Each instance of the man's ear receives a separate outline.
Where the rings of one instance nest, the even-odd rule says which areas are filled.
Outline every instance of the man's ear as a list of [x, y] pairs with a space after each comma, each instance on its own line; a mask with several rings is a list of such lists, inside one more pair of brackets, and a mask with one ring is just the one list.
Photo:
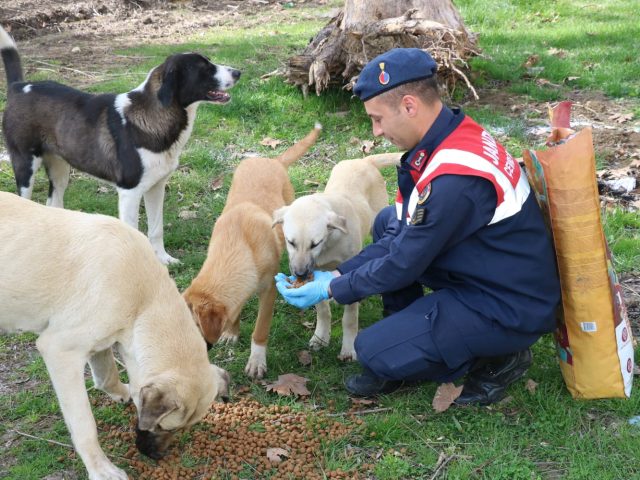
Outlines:
[[418, 101], [416, 97], [412, 95], [404, 95], [401, 101], [401, 107], [404, 112], [411, 118], [416, 116], [418, 112], [419, 108]]

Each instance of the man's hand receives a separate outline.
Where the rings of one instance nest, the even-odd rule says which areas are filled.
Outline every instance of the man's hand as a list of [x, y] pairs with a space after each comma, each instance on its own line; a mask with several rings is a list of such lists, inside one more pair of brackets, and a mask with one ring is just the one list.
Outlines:
[[275, 277], [277, 289], [287, 302], [299, 308], [307, 308], [329, 298], [330, 297], [329, 288], [330, 281], [335, 277], [331, 271], [313, 271], [313, 280], [298, 288], [291, 288], [291, 283], [295, 280], [295, 276], [288, 277], [282, 273], [278, 273]]

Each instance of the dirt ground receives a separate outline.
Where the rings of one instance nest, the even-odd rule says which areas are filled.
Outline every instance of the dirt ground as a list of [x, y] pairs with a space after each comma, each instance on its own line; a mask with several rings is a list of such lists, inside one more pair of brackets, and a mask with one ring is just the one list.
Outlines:
[[[25, 62], [26, 76], [38, 69], [54, 69], [61, 72], [65, 82], [78, 88], [97, 82], [115, 64], [130, 65], [140, 60], [134, 56], [113, 55], [113, 50], [126, 45], [152, 43], [174, 43], [203, 29], [231, 24], [241, 28], [244, 21], [253, 23], [271, 18], [278, 19], [286, 15], [288, 0], [196, 0], [180, 1], [158, 0], [111, 0], [78, 2], [67, 0], [1, 0], [0, 5], [0, 22], [16, 39]], [[604, 158], [609, 169], [625, 168], [640, 182], [640, 121], [624, 118], [634, 107], [630, 101], [609, 99], [599, 93], [575, 91], [567, 99], [573, 101], [572, 118], [575, 125], [592, 125], [594, 133], [594, 144], [600, 157]], [[488, 105], [506, 112], [524, 123], [531, 137], [532, 145], [543, 144], [547, 104], [527, 102], [496, 89], [478, 90], [481, 105]], [[37, 354], [32, 343], [11, 345], [8, 352], [0, 354], [0, 395], [36, 388], [30, 378], [15, 378], [14, 372], [31, 362]], [[621, 279], [630, 318], [637, 336], [640, 332], [640, 279], [636, 276], [628, 276]], [[626, 198], [618, 196], [613, 201], [632, 203], [640, 197], [640, 190], [637, 186]], [[299, 9], [319, 4], [326, 4], [328, 0], [294, 0]], [[0, 438], [0, 445], [7, 445], [18, 440], [10, 432]], [[0, 88], [5, 89], [3, 73], [0, 79]]]

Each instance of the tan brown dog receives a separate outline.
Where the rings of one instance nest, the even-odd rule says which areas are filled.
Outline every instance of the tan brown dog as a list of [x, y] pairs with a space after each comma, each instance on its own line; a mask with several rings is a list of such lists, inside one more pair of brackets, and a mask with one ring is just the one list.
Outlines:
[[[195, 424], [204, 416], [215, 399], [227, 395], [229, 377], [225, 371], [209, 363], [205, 345], [185, 303], [167, 270], [157, 259], [151, 246], [144, 235], [115, 218], [47, 207], [5, 192], [0, 193], [0, 332], [28, 331], [40, 334], [36, 344], [44, 360], [75, 448], [85, 465], [91, 480], [126, 480], [126, 473], [112, 464], [100, 448], [96, 425], [85, 386], [84, 367], [90, 364], [95, 386], [117, 401], [133, 400], [138, 412], [137, 447], [143, 453], [153, 458], [160, 458], [174, 431]], [[126, 366], [130, 384], [121, 383], [112, 350], [115, 344]]]
[[[289, 258], [290, 273], [300, 278], [305, 278], [314, 270], [332, 270], [339, 264], [358, 253], [364, 240], [369, 233], [376, 214], [389, 203], [385, 180], [378, 169], [399, 164], [402, 153], [384, 153], [357, 159], [340, 161], [333, 168], [324, 192], [300, 197], [289, 206], [280, 207], [274, 214], [274, 224], [282, 224]], [[339, 356], [340, 360], [356, 360], [354, 341], [358, 331], [358, 302], [350, 305], [345, 305], [342, 322], [343, 332], [342, 347]], [[328, 345], [331, 332], [331, 314], [328, 300], [316, 304], [317, 320], [316, 329], [309, 343], [311, 348], [316, 349]]]
[[242, 309], [251, 296], [257, 293], [259, 297], [259, 310], [252, 337], [251, 352], [245, 371], [251, 378], [262, 378], [266, 372], [266, 349], [277, 291], [274, 280], [284, 248], [284, 241], [281, 228], [272, 228], [272, 215], [275, 210], [290, 203], [294, 197], [294, 191], [288, 176], [287, 168], [304, 154], [315, 142], [321, 131], [321, 126], [317, 123], [315, 128], [304, 138], [276, 158], [248, 158], [241, 161], [235, 171], [225, 206], [213, 229], [207, 256], [202, 268], [183, 295], [202, 331], [207, 343], [212, 344], [218, 341], [236, 342], [239, 334], [239, 316]]

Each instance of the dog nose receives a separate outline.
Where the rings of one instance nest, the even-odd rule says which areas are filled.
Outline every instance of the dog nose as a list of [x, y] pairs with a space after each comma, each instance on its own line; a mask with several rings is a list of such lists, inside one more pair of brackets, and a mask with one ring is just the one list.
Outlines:
[[303, 269], [305, 270], [294, 270], [293, 272], [295, 276], [302, 279], [306, 279], [310, 272], [308, 269]]
[[232, 74], [232, 78], [237, 81], [240, 77], [241, 75], [241, 71], [239, 70], [234, 69], [231, 73]]
[[164, 455], [164, 454], [161, 450], [158, 440], [154, 434], [148, 431], [144, 431], [136, 427], [136, 439], [135, 444], [139, 451], [146, 456], [155, 460], [161, 459]]

